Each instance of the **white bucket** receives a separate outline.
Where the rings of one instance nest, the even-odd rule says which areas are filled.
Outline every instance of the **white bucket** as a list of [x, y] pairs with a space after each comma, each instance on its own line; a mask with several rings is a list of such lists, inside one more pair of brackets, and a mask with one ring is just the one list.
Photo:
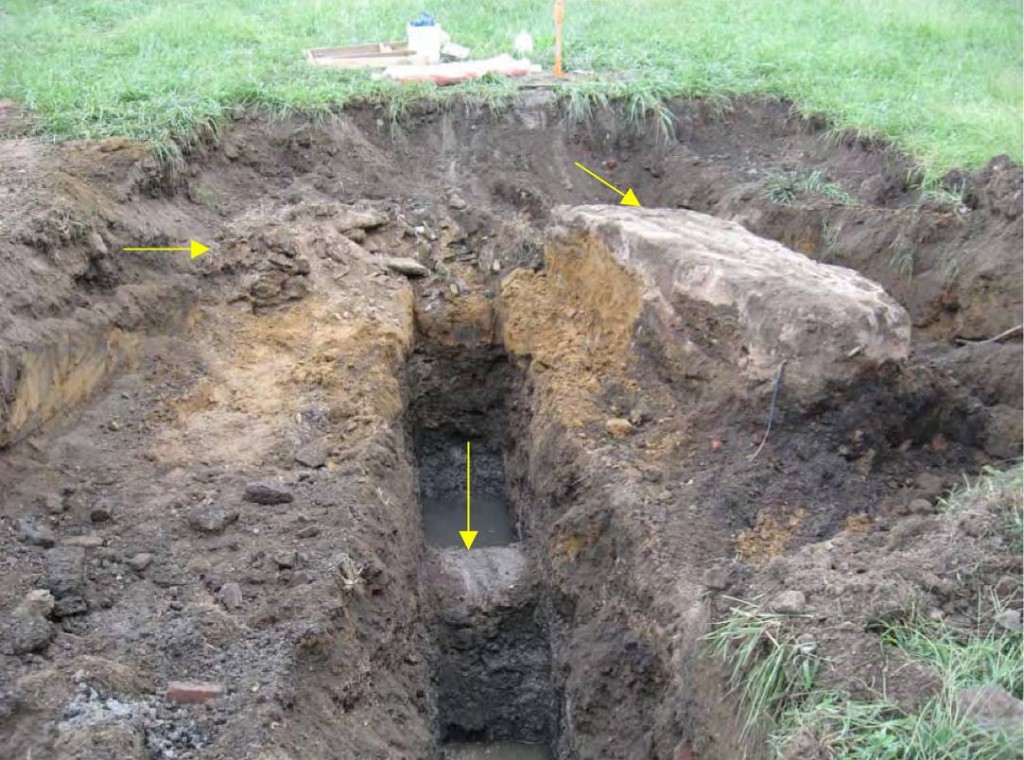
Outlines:
[[410, 50], [417, 56], [421, 56], [430, 64], [440, 62], [444, 34], [442, 29], [439, 25], [417, 26], [410, 24], [407, 28], [407, 39]]

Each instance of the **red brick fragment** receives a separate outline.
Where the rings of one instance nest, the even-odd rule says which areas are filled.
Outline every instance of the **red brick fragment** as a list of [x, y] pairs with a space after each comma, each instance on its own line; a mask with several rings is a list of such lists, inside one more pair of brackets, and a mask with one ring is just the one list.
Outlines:
[[225, 689], [221, 684], [206, 682], [169, 682], [165, 696], [166, 700], [181, 703], [200, 703], [219, 697]]

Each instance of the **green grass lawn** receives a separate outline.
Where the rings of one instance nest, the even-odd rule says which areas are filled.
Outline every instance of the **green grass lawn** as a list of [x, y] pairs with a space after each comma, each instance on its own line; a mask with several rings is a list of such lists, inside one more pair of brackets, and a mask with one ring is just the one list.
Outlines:
[[[629, 83], [588, 84], [584, 92], [652, 96], [769, 93], [797, 100], [805, 110], [828, 113], [839, 126], [887, 136], [917, 157], [932, 175], [957, 166], [978, 166], [1000, 152], [1022, 160], [1023, 36], [1020, 3], [997, 0], [566, 0], [566, 60], [568, 68], [629, 74]], [[303, 48], [403, 38], [405, 24], [427, 6], [458, 41], [482, 56], [510, 51], [513, 34], [526, 29], [535, 36], [538, 62], [551, 65], [553, 28], [551, 0], [265, 0], [5, 0], [0, 6], [0, 97], [12, 98], [36, 111], [40, 133], [58, 138], [122, 135], [159, 140], [184, 133], [198, 121], [218, 119], [226, 109], [239, 105], [318, 111], [357, 97], [388, 98], [398, 87], [372, 82], [367, 75], [316, 69], [302, 60]]]

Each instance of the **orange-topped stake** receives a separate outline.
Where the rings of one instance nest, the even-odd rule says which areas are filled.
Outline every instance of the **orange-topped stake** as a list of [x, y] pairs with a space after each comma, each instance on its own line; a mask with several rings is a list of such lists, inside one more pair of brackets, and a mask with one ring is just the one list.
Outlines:
[[555, 28], [555, 51], [554, 70], [553, 72], [556, 77], [564, 77], [562, 65], [562, 29], [564, 17], [564, 0], [555, 0], [554, 14]]

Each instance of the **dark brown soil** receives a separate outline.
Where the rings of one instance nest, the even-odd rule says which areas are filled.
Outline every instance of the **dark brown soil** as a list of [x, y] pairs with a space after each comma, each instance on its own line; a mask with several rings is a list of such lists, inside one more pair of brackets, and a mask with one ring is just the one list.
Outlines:
[[[908, 160], [877, 142], [828, 139], [825, 123], [797, 118], [787, 103], [747, 99], [726, 110], [700, 102], [676, 102], [676, 135], [632, 129], [613, 109], [575, 124], [544, 93], [527, 93], [501, 114], [471, 105], [416, 104], [398, 126], [369, 106], [320, 122], [242, 117], [179, 166], [159, 166], [140, 145], [124, 141], [46, 145], [27, 139], [0, 141], [0, 478], [4, 491], [0, 609], [8, 646], [0, 656], [0, 756], [73, 758], [436, 758], [443, 740], [549, 741], [559, 758], [732, 758], [764, 749], [739, 744], [737, 704], [701, 651], [700, 636], [725, 605], [715, 595], [770, 596], [790, 586], [804, 591], [822, 620], [815, 632], [821, 650], [864, 652], [874, 623], [924, 603], [956, 617], [980, 589], [1020, 570], [980, 516], [964, 541], [952, 517], [907, 513], [914, 498], [934, 501], [965, 474], [1020, 455], [1021, 339], [963, 348], [953, 339], [985, 339], [1021, 322], [1021, 169], [997, 158], [984, 171], [949, 178], [965, 184], [964, 205], [949, 209], [919, 201]], [[909, 309], [917, 327], [915, 355], [906, 365], [863, 376], [810, 407], [782, 400], [771, 438], [756, 460], [768, 407], [681, 362], [672, 346], [635, 335], [618, 312], [630, 289], [615, 271], [558, 273], [581, 281], [569, 298], [550, 282], [542, 260], [543, 226], [553, 204], [617, 200], [572, 166], [577, 160], [636, 192], [645, 205], [682, 206], [732, 218], [813, 257], [853, 267], [880, 282]], [[441, 555], [424, 545], [418, 495], [447, 440], [474, 437], [496, 483], [503, 478], [531, 581], [499, 605], [456, 609]], [[845, 205], [812, 194], [781, 205], [766, 196], [775, 177], [817, 171], [853, 198]], [[464, 706], [477, 676], [489, 706], [525, 677], [536, 700], [514, 693], [486, 727], [473, 722]], [[163, 698], [168, 681], [220, 682], [227, 692], [206, 705], [176, 705]], [[30, 589], [51, 589], [57, 605], [49, 620], [30, 624], [13, 612]], [[214, 247], [204, 258], [120, 251], [128, 245], [179, 245], [191, 237]], [[385, 256], [416, 257], [434, 272], [414, 282], [387, 269]], [[292, 501], [255, 503], [246, 488], [259, 480]], [[609, 437], [608, 418], [632, 419], [632, 435]], [[879, 665], [867, 655], [844, 665], [851, 674]], [[600, 351], [585, 342], [595, 324], [603, 331]]]

